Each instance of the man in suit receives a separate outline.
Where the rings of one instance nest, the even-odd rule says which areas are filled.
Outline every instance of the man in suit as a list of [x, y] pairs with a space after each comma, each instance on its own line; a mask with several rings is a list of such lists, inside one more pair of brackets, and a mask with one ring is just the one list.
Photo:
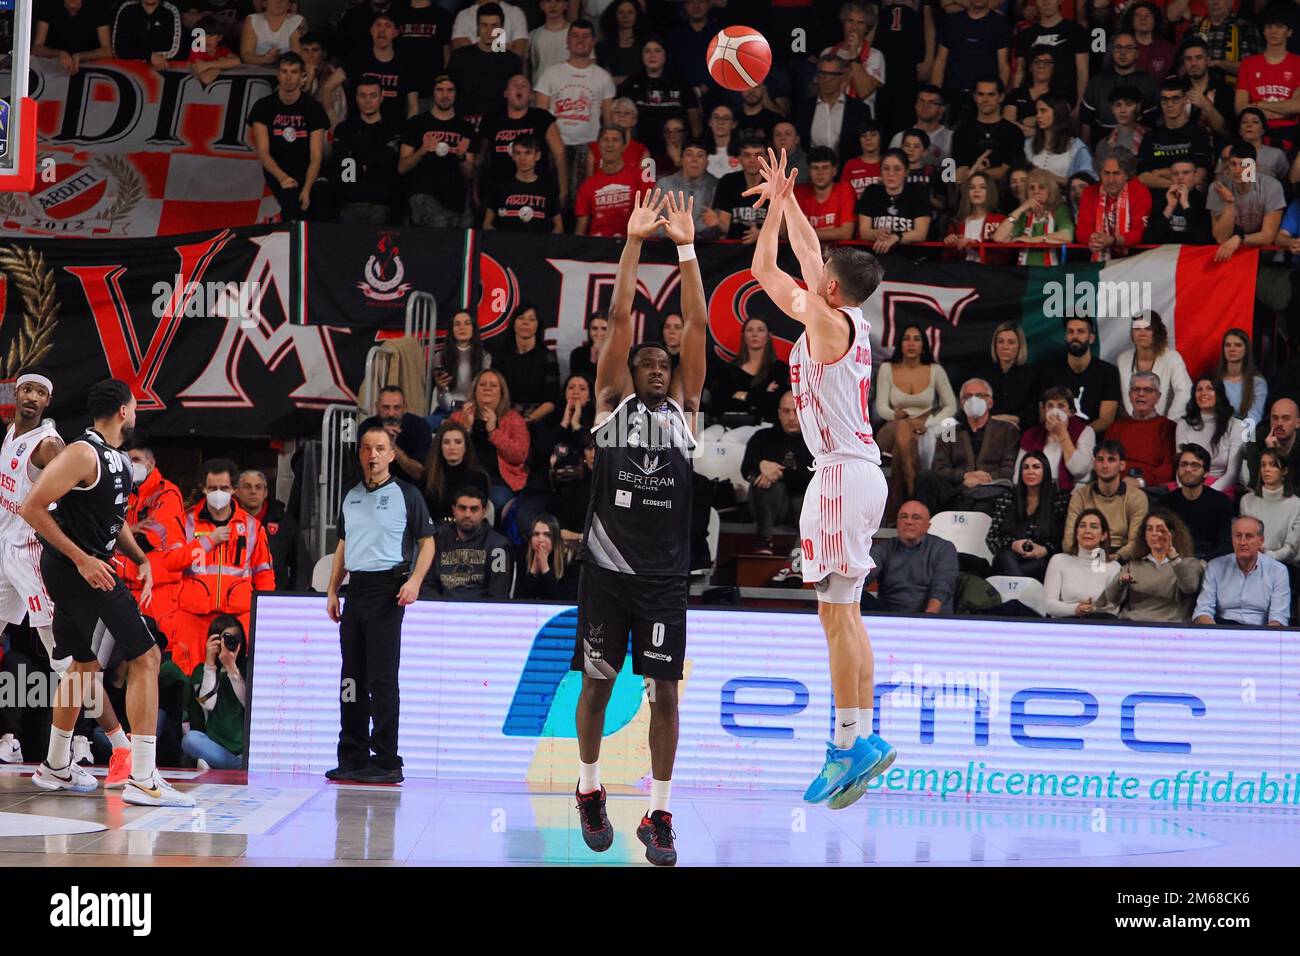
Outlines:
[[833, 149], [840, 163], [861, 153], [860, 135], [865, 124], [872, 119], [871, 109], [861, 100], [848, 98], [845, 93], [846, 70], [844, 61], [839, 56], [833, 54], [820, 57], [817, 69], [817, 97], [799, 112], [798, 128], [801, 139], [807, 150], [820, 145]]
[[1013, 424], [991, 418], [993, 395], [991, 386], [982, 379], [974, 378], [964, 382], [961, 392], [962, 419], [940, 432], [931, 469], [917, 474], [914, 487], [916, 499], [926, 504], [932, 514], [951, 509], [989, 511], [999, 488], [1010, 484], [1018, 451], [1019, 431]]

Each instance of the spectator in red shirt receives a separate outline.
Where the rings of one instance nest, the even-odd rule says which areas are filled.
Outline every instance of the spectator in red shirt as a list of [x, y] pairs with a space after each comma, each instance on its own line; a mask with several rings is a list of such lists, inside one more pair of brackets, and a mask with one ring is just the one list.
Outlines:
[[242, 62], [239, 56], [222, 44], [221, 24], [215, 17], [208, 15], [198, 21], [197, 27], [202, 33], [205, 48], [199, 52], [193, 52], [189, 58], [190, 68], [205, 89], [223, 71], [240, 66]]
[[1300, 84], [1300, 56], [1289, 52], [1287, 45], [1292, 33], [1290, 18], [1294, 4], [1272, 4], [1261, 17], [1266, 48], [1263, 53], [1248, 57], [1241, 62], [1237, 84], [1235, 108], [1238, 114], [1249, 105], [1258, 106], [1268, 118], [1269, 132], [1265, 142], [1290, 154], [1297, 141], [1295, 126], [1300, 116], [1300, 98], [1296, 95]]
[[883, 138], [880, 126], [873, 121], [865, 124], [860, 135], [861, 155], [849, 159], [844, 165], [841, 179], [848, 182], [852, 187], [856, 197], [860, 198], [863, 192], [868, 186], [881, 182], [880, 164], [883, 145]]
[[628, 166], [623, 160], [623, 151], [626, 144], [625, 133], [619, 126], [603, 126], [598, 142], [601, 159], [600, 167], [592, 176], [584, 180], [578, 191], [575, 212], [577, 219], [575, 234], [614, 237], [625, 235], [636, 191], [652, 184], [642, 183], [642, 169]]
[[835, 153], [827, 147], [815, 147], [809, 152], [810, 183], [795, 186], [795, 199], [821, 240], [847, 240], [853, 237], [855, 229], [855, 209], [857, 197], [851, 185], [845, 181], [835, 181], [837, 167]]
[[1133, 179], [1136, 168], [1136, 159], [1122, 154], [1112, 154], [1103, 162], [1100, 170], [1101, 182], [1085, 189], [1080, 200], [1076, 236], [1080, 242], [1087, 241], [1092, 254], [1092, 261], [1104, 261], [1129, 254], [1129, 247], [1140, 243], [1149, 219], [1151, 207], [1151, 191]]
[[1158, 375], [1153, 372], [1135, 372], [1130, 381], [1129, 393], [1132, 415], [1118, 420], [1106, 431], [1106, 441], [1119, 441], [1127, 451], [1126, 460], [1131, 471], [1138, 468], [1148, 490], [1164, 487], [1173, 481], [1176, 457], [1175, 447], [1176, 427], [1172, 421], [1158, 413], [1162, 384]]

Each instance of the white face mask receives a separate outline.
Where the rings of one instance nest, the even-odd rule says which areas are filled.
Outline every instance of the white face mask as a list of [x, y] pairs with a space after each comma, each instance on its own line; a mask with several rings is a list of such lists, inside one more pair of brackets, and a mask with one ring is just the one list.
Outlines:
[[214, 511], [222, 511], [229, 505], [232, 497], [231, 492], [219, 490], [207, 492], [205, 497], [209, 510]]
[[149, 469], [144, 463], [132, 461], [132, 476], [135, 484], [139, 485], [145, 481], [149, 473]]
[[988, 409], [988, 404], [984, 398], [977, 396], [970, 396], [963, 403], [963, 409], [968, 418], [974, 419], [978, 419], [984, 416]]
[[1066, 421], [1069, 417], [1065, 411], [1057, 407], [1053, 407], [1047, 411], [1046, 417], [1050, 420], [1061, 421]]

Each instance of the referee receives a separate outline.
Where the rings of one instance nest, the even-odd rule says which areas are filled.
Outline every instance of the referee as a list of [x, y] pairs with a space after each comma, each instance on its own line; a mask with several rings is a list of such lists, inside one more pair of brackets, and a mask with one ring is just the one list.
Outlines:
[[[327, 611], [332, 621], [339, 623], [342, 661], [338, 766], [324, 775], [329, 779], [376, 783], [398, 783], [403, 780], [402, 761], [398, 753], [400, 644], [404, 608], [415, 601], [434, 557], [434, 528], [422, 496], [413, 484], [397, 481], [390, 471], [396, 456], [392, 438], [381, 424], [367, 425], [359, 437], [359, 460], [365, 477], [346, 494], [338, 520], [338, 541], [328, 586]], [[345, 571], [350, 575], [347, 598], [340, 615], [339, 589]]]

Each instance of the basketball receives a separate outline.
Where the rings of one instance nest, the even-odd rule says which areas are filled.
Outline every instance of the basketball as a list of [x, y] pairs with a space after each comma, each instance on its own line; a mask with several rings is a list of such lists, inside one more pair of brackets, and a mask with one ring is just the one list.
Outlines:
[[772, 56], [770, 47], [765, 37], [754, 28], [743, 26], [729, 26], [720, 31], [710, 43], [707, 52], [707, 61], [709, 72], [715, 81], [725, 88], [734, 91], [743, 91], [762, 82], [771, 68]]

